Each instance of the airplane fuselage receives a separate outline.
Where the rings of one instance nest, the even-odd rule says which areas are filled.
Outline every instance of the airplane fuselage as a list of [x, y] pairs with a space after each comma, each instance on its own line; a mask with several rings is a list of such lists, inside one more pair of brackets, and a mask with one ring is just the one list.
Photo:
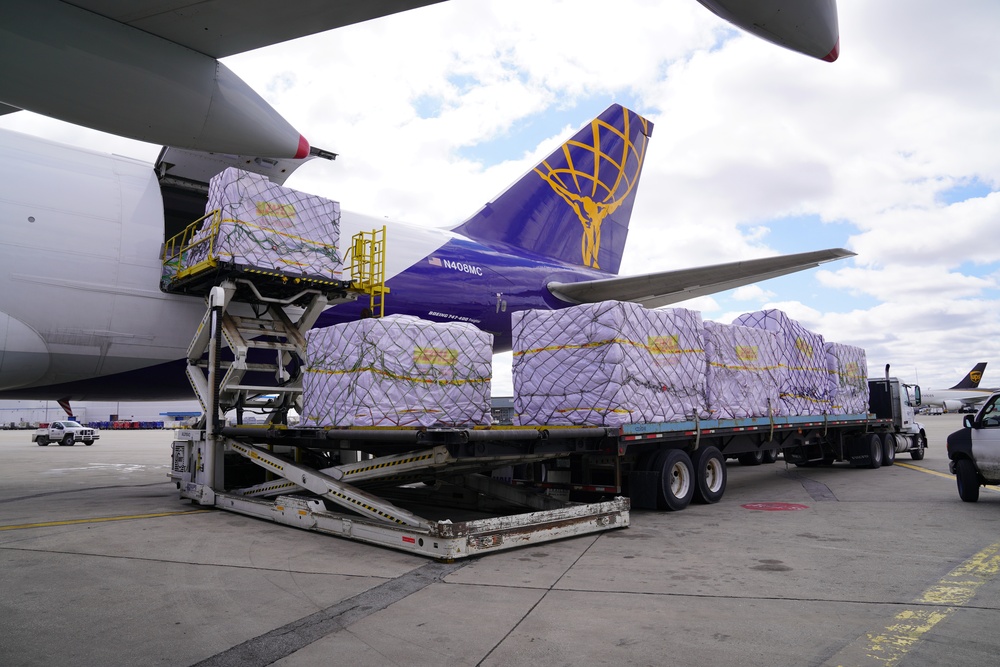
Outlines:
[[[0, 182], [5, 184], [0, 204], [0, 350], [0, 397], [71, 397], [77, 400], [118, 396], [187, 398], [191, 393], [182, 370], [187, 348], [206, 307], [201, 298], [163, 293], [160, 289], [162, 244], [164, 240], [164, 209], [159, 184], [151, 165], [131, 159], [75, 149], [19, 134], [0, 132]], [[344, 212], [341, 222], [341, 244], [346, 244], [355, 232], [387, 225], [387, 314], [400, 313], [438, 321], [466, 321], [494, 334], [496, 350], [510, 349], [510, 315], [516, 310], [565, 306], [545, 289], [545, 284], [603, 277], [596, 271], [498, 251], [444, 230], [422, 228]], [[356, 319], [367, 304], [360, 301], [329, 307], [316, 326], [326, 326]]]

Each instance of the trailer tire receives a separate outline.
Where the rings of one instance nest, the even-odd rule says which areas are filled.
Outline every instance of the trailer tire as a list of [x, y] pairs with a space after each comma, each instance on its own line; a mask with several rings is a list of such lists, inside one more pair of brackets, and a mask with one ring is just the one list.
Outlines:
[[882, 464], [883, 444], [883, 439], [876, 434], [873, 433], [868, 436], [869, 462], [868, 466], [872, 469], [876, 469], [880, 468]]
[[979, 498], [980, 488], [980, 483], [975, 465], [970, 459], [961, 459], [956, 462], [955, 472], [958, 490], [960, 498], [965, 502], [977, 502]]
[[893, 465], [895, 458], [895, 436], [893, 433], [885, 432], [882, 437], [883, 452], [882, 453], [882, 465], [887, 466]]
[[752, 466], [760, 465], [763, 461], [763, 452], [759, 449], [752, 452], [746, 452], [738, 455], [737, 458], [741, 465]]
[[658, 508], [673, 511], [679, 511], [685, 509], [690, 503], [695, 490], [694, 471], [690, 457], [683, 450], [675, 449], [670, 449], [662, 452], [656, 460], [654, 470], [658, 470], [661, 474], [657, 497]]
[[780, 452], [779, 448], [775, 447], [774, 448], [766, 449], [762, 451], [762, 463], [768, 464], [775, 463], [777, 459]]
[[923, 432], [921, 432], [914, 436], [915, 443], [914, 447], [910, 452], [911, 458], [914, 460], [923, 460], [926, 446], [926, 438]]
[[718, 502], [723, 496], [727, 482], [727, 471], [725, 459], [718, 448], [714, 446], [708, 446], [698, 450], [693, 461], [693, 465], [696, 482], [693, 499], [694, 502], [702, 504], [710, 504]]
[[75, 442], [75, 436], [70, 433], [64, 436], [61, 442], [61, 445], [66, 446], [73, 446]]

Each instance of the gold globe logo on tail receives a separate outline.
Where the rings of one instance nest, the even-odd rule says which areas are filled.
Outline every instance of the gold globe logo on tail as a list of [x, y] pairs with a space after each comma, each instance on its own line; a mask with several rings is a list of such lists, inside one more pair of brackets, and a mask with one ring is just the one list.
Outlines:
[[969, 377], [972, 382], [978, 385], [981, 380], [982, 376], [982, 372], [978, 371], [971, 371]]
[[[582, 224], [581, 261], [584, 266], [599, 269], [598, 259], [601, 241], [601, 228], [603, 221], [625, 202], [635, 186], [643, 161], [648, 138], [648, 121], [623, 108], [622, 122], [624, 126], [620, 128], [598, 118], [591, 122], [591, 143], [586, 143], [574, 138], [564, 144], [561, 151], [566, 166], [552, 166], [546, 160], [535, 170], [574, 211]], [[602, 141], [610, 133], [621, 140], [614, 145], [621, 146], [620, 154], [610, 155], [602, 149]], [[634, 129], [639, 129], [637, 135], [638, 147], [631, 138]], [[641, 122], [640, 128], [632, 128], [633, 118]]]

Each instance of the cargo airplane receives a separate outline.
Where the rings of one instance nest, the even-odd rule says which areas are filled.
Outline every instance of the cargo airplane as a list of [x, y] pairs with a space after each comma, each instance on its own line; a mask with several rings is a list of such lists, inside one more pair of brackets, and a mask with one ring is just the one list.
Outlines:
[[[161, 292], [161, 247], [165, 240], [205, 213], [208, 180], [227, 166], [237, 165], [282, 182], [302, 160], [256, 160], [164, 148], [156, 165], [71, 147], [20, 134], [0, 131], [0, 182], [7, 185], [0, 206], [0, 399], [135, 400], [189, 398], [192, 392], [184, 373], [186, 349], [206, 308], [201, 298]], [[633, 205], [654, 124], [620, 105], [612, 105], [515, 183], [464, 222], [451, 229], [431, 229], [388, 223], [386, 260], [387, 314], [403, 313], [431, 320], [469, 322], [494, 334], [497, 351], [511, 349], [511, 312], [527, 309], [552, 309], [617, 298], [657, 307], [783, 275], [854, 254], [840, 248], [634, 276], [618, 276]], [[359, 318], [368, 301], [334, 305], [323, 312], [316, 326], [326, 326]], [[384, 225], [387, 221], [343, 212], [340, 238]]]
[[[218, 59], [299, 37], [433, 4], [442, 0], [397, 0], [277, 3], [258, 0], [7, 0], [0, 4], [0, 61], [18, 65], [0, 68], [0, 115], [26, 110], [131, 138], [168, 145], [155, 167], [125, 158], [80, 150], [9, 132], [0, 133], [0, 346], [0, 398], [164, 400], [191, 396], [180, 362], [202, 309], [201, 300], [159, 292], [159, 250], [163, 240], [203, 213], [207, 180], [227, 164], [221, 154], [278, 182], [319, 151]], [[851, 253], [834, 250], [641, 276], [616, 277], [639, 173], [652, 125], [633, 113], [614, 106], [581, 132], [582, 145], [601, 144], [600, 160], [579, 157], [572, 141], [460, 227], [450, 231], [394, 226], [389, 230], [389, 312], [411, 313], [432, 319], [468, 321], [495, 332], [498, 350], [510, 345], [510, 313], [519, 308], [555, 308], [589, 300], [630, 299], [653, 307], [799, 270]], [[829, 62], [837, 58], [839, 41], [835, 0], [698, 0], [717, 15], [779, 45]], [[358, 316], [348, 305], [325, 312], [321, 326]], [[343, 237], [374, 223], [359, 216], [344, 215]], [[606, 154], [622, 161], [621, 177], [606, 181]]]
[[981, 379], [988, 362], [979, 362], [974, 367], [960, 382], [948, 389], [926, 389], [921, 392], [921, 405], [926, 406], [939, 407], [948, 411], [958, 411], [964, 408], [974, 408], [982, 403], [994, 393], [995, 388], [979, 388]]

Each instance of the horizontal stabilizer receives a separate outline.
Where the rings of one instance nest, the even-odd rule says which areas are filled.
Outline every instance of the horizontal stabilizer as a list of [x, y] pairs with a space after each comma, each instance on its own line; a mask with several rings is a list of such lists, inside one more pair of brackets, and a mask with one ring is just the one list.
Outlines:
[[817, 251], [634, 276], [627, 276], [571, 283], [550, 282], [547, 286], [550, 292], [559, 299], [572, 303], [592, 303], [609, 300], [629, 301], [639, 303], [648, 308], [654, 308], [701, 296], [708, 295], [815, 267], [823, 263], [856, 255], [846, 249], [827, 249]]

